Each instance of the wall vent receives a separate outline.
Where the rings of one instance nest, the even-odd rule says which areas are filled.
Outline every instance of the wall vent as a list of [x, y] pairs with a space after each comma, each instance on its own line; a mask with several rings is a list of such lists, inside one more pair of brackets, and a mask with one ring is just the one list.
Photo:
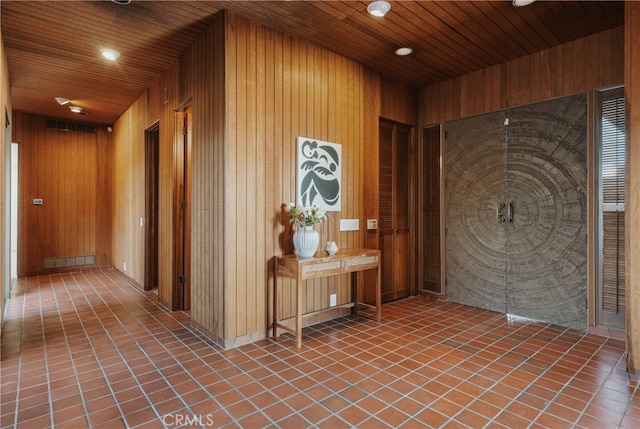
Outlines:
[[70, 267], [74, 267], [88, 265], [95, 265], [95, 257], [92, 255], [88, 256], [65, 257], [51, 258], [44, 258], [44, 269], [50, 269]]
[[79, 122], [75, 122], [53, 119], [48, 119], [46, 124], [47, 128], [52, 128], [59, 129], [65, 131], [74, 131], [92, 133], [96, 133], [96, 127], [94, 124], [90, 124]]

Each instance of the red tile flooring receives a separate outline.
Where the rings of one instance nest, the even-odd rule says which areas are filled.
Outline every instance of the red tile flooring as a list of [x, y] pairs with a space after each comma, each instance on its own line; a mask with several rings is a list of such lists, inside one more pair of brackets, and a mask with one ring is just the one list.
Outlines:
[[348, 316], [304, 329], [304, 346], [297, 350], [290, 335], [224, 351], [190, 328], [188, 313], [169, 312], [158, 305], [155, 293], [138, 291], [109, 269], [17, 279], [2, 330], [1, 428], [160, 427], [198, 426], [205, 427], [343, 428], [422, 427], [463, 428], [640, 428], [640, 396], [638, 382], [627, 380], [623, 342], [541, 323], [514, 319], [502, 314], [416, 297], [383, 305], [383, 322]]

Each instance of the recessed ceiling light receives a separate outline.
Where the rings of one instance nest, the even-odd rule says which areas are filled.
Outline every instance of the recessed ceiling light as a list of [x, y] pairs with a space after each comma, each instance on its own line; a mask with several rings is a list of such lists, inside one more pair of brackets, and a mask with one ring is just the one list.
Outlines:
[[113, 2], [117, 4], [123, 4], [123, 5], [131, 3], [131, 0], [110, 0]]
[[78, 113], [78, 114], [83, 112], [83, 108], [79, 106], [72, 105], [68, 108], [74, 113]]
[[115, 61], [120, 55], [121, 54], [117, 51], [113, 49], [105, 48], [101, 48], [100, 51], [105, 58], [111, 61]]
[[69, 104], [70, 100], [63, 97], [55, 97], [56, 102], [57, 102], [61, 105]]
[[389, 2], [382, 0], [376, 0], [368, 5], [367, 9], [370, 14], [378, 17], [382, 17], [390, 10], [391, 6]]
[[409, 55], [413, 52], [412, 48], [407, 47], [404, 47], [396, 49], [395, 54], [399, 56], [404, 56]]
[[521, 7], [526, 6], [531, 4], [536, 1], [534, 0], [513, 0], [512, 4], [514, 5], [512, 6]]

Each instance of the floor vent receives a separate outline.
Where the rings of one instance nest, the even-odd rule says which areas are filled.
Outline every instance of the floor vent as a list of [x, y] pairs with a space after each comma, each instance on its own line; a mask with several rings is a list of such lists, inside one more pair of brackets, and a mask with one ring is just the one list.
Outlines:
[[95, 258], [93, 255], [91, 256], [62, 257], [56, 258], [44, 258], [44, 269], [49, 269], [71, 267], [81, 266], [88, 265], [95, 265]]
[[48, 119], [46, 124], [47, 128], [54, 128], [59, 129], [63, 131], [75, 131], [91, 133], [96, 133], [96, 125], [79, 122], [73, 122], [61, 120], [53, 119]]

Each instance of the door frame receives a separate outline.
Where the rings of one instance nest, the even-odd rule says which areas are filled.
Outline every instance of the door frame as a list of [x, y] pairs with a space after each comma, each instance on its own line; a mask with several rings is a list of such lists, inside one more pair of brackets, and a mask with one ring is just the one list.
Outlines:
[[191, 208], [192, 202], [191, 198], [192, 190], [191, 177], [192, 173], [191, 164], [192, 130], [193, 130], [191, 101], [190, 99], [175, 109], [176, 122], [174, 196], [174, 239], [175, 277], [172, 287], [174, 310], [188, 310], [191, 306], [191, 286], [190, 282], [191, 266]]
[[625, 96], [623, 85], [615, 85], [610, 87], [600, 88], [595, 91], [594, 102], [594, 141], [593, 162], [589, 165], [594, 165], [595, 187], [593, 194], [594, 205], [595, 233], [593, 234], [595, 241], [594, 249], [595, 255], [593, 259], [595, 275], [594, 289], [595, 301], [594, 307], [595, 319], [593, 325], [615, 330], [626, 330], [625, 313], [613, 313], [605, 311], [603, 307], [604, 303], [603, 257], [604, 233], [603, 221], [604, 211], [602, 205], [602, 167], [601, 163], [602, 147], [601, 135], [602, 131], [602, 104], [606, 100]]
[[[416, 249], [416, 289], [416, 294], [440, 297], [446, 295], [445, 282], [445, 258], [444, 197], [444, 164], [443, 160], [444, 148], [444, 127], [442, 122], [428, 125], [421, 126], [417, 144], [418, 174], [416, 182], [416, 221], [415, 225]], [[429, 290], [424, 287], [425, 230], [424, 226], [425, 218], [424, 212], [426, 161], [426, 147], [427, 131], [437, 130], [438, 160], [438, 183], [437, 183], [439, 208], [438, 215], [439, 259], [438, 257], [439, 273], [438, 291]]]
[[157, 287], [159, 261], [158, 246], [159, 242], [158, 231], [159, 164], [159, 121], [157, 121], [145, 130], [145, 251], [144, 282], [143, 287], [146, 291], [151, 290]]
[[[386, 259], [391, 257], [391, 264], [393, 272], [392, 277], [396, 281], [396, 260], [398, 252], [397, 239], [399, 233], [396, 223], [396, 188], [397, 172], [396, 157], [397, 131], [400, 127], [407, 131], [407, 169], [406, 176], [408, 181], [407, 186], [407, 226], [409, 230], [407, 234], [406, 265], [406, 289], [401, 290], [408, 290], [408, 296], [416, 295], [419, 289], [417, 285], [417, 268], [416, 259], [418, 252], [416, 234], [417, 228], [416, 221], [418, 217], [416, 213], [417, 207], [416, 189], [420, 186], [416, 186], [418, 161], [416, 155], [416, 126], [389, 119], [380, 116], [378, 123], [378, 157], [380, 157], [380, 144], [381, 136], [380, 129], [385, 126], [392, 130], [393, 171], [392, 194], [392, 215], [393, 219], [392, 232], [385, 235], [392, 235], [392, 256], [382, 257], [381, 268], [383, 271]], [[381, 241], [380, 202], [380, 191], [378, 183], [378, 200], [377, 205], [378, 221], [376, 239], [376, 247], [382, 251]], [[405, 297], [395, 288], [390, 292], [383, 292], [383, 301], [390, 301]], [[378, 160], [378, 178], [380, 170], [380, 164]], [[384, 272], [382, 272], [382, 281], [384, 281]]]

